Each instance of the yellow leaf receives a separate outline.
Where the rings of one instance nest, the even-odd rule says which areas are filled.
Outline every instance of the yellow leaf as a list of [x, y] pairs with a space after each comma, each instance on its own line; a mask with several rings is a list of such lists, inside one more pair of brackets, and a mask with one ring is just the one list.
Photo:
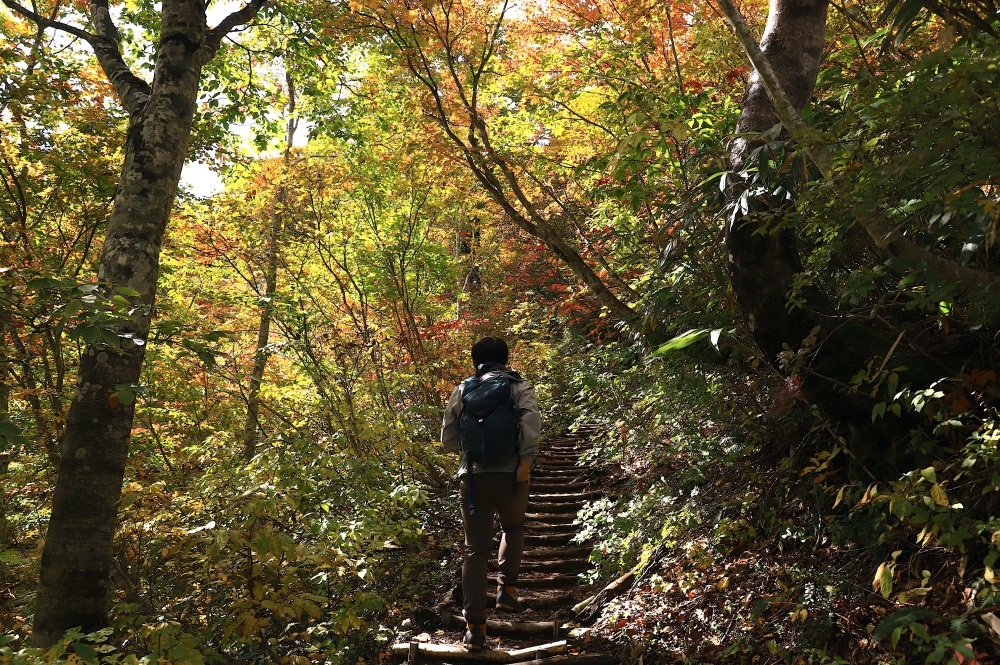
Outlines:
[[893, 586], [893, 581], [894, 565], [888, 563], [883, 570], [879, 582], [879, 591], [884, 598], [888, 598], [891, 593]]
[[991, 567], [987, 566], [984, 571], [984, 578], [988, 583], [993, 584], [996, 580], [995, 574]]
[[872, 586], [874, 591], [878, 591], [880, 587], [882, 578], [882, 574], [887, 564], [886, 562], [883, 562], [878, 568], [873, 579]]
[[940, 506], [947, 507], [949, 504], [947, 493], [940, 484], [936, 483], [931, 488], [930, 493], [931, 497], [936, 504]]
[[839, 491], [836, 498], [833, 508], [836, 508], [843, 499], [845, 491], [847, 486], [842, 486]]
[[873, 483], [867, 489], [865, 493], [861, 499], [854, 507], [855, 509], [867, 504], [871, 502], [873, 498], [877, 493], [877, 485]]

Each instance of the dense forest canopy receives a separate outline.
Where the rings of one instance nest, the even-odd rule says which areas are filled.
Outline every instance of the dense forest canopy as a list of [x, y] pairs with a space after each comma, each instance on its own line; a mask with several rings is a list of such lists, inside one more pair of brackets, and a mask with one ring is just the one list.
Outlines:
[[[438, 444], [443, 401], [472, 370], [468, 348], [483, 334], [508, 338], [514, 364], [538, 389], [547, 436], [586, 424], [601, 432], [590, 461], [604, 468], [615, 492], [586, 506], [576, 518], [592, 547], [590, 581], [642, 573], [626, 602], [603, 605], [591, 624], [631, 662], [972, 662], [997, 653], [998, 463], [997, 387], [1000, 62], [995, 2], [760, 0], [733, 2], [354, 0], [344, 3], [258, 1], [207, 8], [197, 0], [2, 3], [0, 25], [0, 662], [360, 662], [383, 657], [387, 640], [411, 633], [418, 606], [455, 580], [454, 462]], [[224, 191], [205, 198], [181, 183], [182, 166], [198, 160], [222, 176]], [[683, 609], [706, 597], [722, 609]]]

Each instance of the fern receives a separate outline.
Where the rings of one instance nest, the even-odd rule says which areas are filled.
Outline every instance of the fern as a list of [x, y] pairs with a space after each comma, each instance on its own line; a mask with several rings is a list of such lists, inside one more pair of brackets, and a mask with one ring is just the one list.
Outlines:
[[942, 618], [939, 613], [924, 608], [916, 607], [908, 607], [900, 610], [889, 615], [879, 624], [874, 633], [874, 637], [875, 641], [880, 641], [891, 634], [898, 628], [903, 628], [923, 619], [932, 618]]

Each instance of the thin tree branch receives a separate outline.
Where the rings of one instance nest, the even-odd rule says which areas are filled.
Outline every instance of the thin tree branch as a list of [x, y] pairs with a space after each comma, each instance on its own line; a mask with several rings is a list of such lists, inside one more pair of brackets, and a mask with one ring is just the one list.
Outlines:
[[237, 27], [248, 24], [266, 4], [267, 0], [252, 0], [241, 9], [230, 14], [214, 28], [208, 31], [200, 50], [203, 63], [210, 61], [218, 51], [224, 38]]
[[26, 18], [42, 28], [48, 28], [60, 30], [92, 44], [98, 37], [82, 29], [39, 14], [19, 4], [13, 0], [0, 0], [10, 10]]
[[59, 30], [85, 41], [91, 46], [105, 74], [117, 93], [122, 104], [130, 115], [135, 115], [144, 107], [150, 92], [149, 85], [133, 73], [124, 60], [118, 46], [119, 35], [108, 11], [107, 0], [95, 0], [91, 4], [91, 20], [98, 34], [94, 34], [75, 26], [44, 16], [19, 4], [14, 0], [0, 0], [12, 11], [33, 22], [41, 28]]
[[91, 21], [97, 31], [96, 39], [89, 41], [104, 73], [114, 88], [125, 110], [132, 116], [138, 115], [145, 106], [151, 92], [149, 84], [135, 74], [125, 61], [120, 50], [120, 35], [110, 15], [107, 0], [93, 0], [91, 4]]

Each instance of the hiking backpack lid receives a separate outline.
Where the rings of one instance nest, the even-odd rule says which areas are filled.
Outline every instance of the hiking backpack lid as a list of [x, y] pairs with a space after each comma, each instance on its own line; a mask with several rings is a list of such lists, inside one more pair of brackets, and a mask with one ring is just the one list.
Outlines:
[[521, 380], [506, 373], [499, 372], [486, 374], [482, 377], [473, 377], [465, 381], [462, 399], [463, 408], [459, 419], [462, 447], [469, 461], [484, 466], [506, 462], [517, 453], [520, 434], [520, 420], [512, 394], [511, 388], [514, 381]]

